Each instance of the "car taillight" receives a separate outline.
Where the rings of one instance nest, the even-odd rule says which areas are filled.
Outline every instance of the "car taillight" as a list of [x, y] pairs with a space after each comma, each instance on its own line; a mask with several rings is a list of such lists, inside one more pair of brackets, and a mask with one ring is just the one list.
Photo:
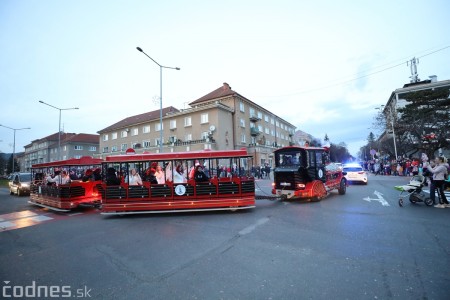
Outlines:
[[301, 189], [303, 189], [307, 186], [305, 184], [299, 183], [301, 184], [297, 184], [297, 187]]

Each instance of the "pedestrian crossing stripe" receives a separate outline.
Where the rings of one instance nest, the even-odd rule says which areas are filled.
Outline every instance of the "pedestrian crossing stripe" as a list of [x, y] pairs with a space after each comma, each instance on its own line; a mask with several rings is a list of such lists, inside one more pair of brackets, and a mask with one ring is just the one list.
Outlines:
[[6, 214], [0, 215], [0, 231], [7, 231], [9, 230], [23, 228], [36, 225], [46, 221], [52, 220], [54, 218], [43, 215], [40, 215], [30, 210], [26, 210], [24, 211], [17, 212]]

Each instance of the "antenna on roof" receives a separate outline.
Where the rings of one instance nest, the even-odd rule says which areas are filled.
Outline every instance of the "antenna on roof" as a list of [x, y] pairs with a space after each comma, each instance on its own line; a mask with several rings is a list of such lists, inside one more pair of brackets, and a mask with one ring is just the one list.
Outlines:
[[414, 56], [408, 63], [407, 61], [407, 66], [410, 66], [411, 74], [410, 78], [411, 78], [410, 82], [412, 83], [416, 83], [420, 81], [419, 77], [418, 79], [417, 68], [417, 64], [419, 63], [419, 59], [416, 59]]

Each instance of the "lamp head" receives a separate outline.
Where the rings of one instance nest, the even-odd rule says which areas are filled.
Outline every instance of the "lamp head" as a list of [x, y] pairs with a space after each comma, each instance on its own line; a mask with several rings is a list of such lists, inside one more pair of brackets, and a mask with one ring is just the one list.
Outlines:
[[177, 70], [180, 70], [180, 68], [178, 67], [174, 68]]
[[137, 50], [141, 52], [143, 52], [143, 51], [140, 47], [136, 47]]

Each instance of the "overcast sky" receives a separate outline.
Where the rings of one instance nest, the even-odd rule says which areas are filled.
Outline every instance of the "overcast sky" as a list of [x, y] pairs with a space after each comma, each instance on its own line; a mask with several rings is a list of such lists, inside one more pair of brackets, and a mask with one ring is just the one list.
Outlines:
[[[409, 82], [410, 70], [405, 62], [419, 56], [418, 73], [421, 80], [436, 74], [439, 80], [450, 80], [450, 0], [315, 1], [285, 0], [191, 1], [120, 1], [0, 0], [0, 124], [13, 128], [32, 127], [28, 130], [16, 131], [16, 153], [32, 141], [57, 132], [59, 111], [37, 102], [41, 100], [60, 108], [81, 108], [62, 112], [62, 122], [65, 132], [94, 133], [129, 116], [159, 109], [159, 71], [159, 67], [135, 48], [140, 47], [160, 64], [182, 69], [163, 71], [163, 106], [185, 107], [191, 102], [227, 83], [237, 92], [278, 115], [302, 130], [322, 139], [327, 133], [332, 143], [345, 142], [354, 156], [368, 136], [377, 107], [386, 103], [392, 91]], [[0, 127], [0, 152], [13, 152], [13, 130]]]

